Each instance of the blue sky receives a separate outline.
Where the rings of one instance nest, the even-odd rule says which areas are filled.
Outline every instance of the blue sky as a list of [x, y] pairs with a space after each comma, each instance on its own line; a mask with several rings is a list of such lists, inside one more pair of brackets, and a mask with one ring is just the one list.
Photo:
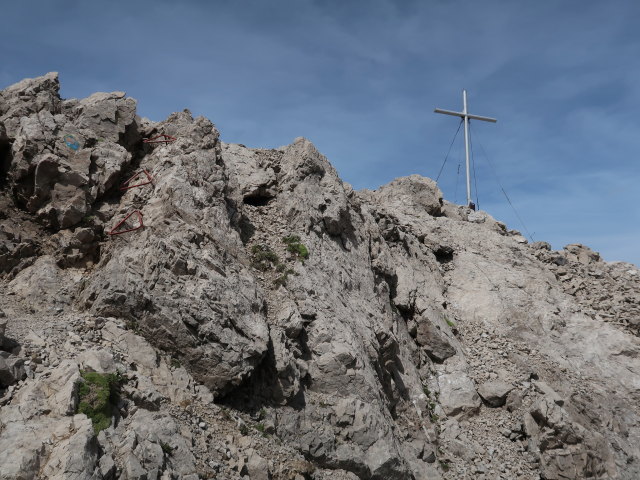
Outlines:
[[[569, 243], [583, 243], [600, 252], [606, 260], [622, 260], [640, 264], [639, 161], [638, 113], [640, 105], [640, 1], [580, 1], [340, 0], [120, 1], [25, 0], [4, 3], [0, 39], [0, 89], [23, 78], [59, 71], [63, 98], [84, 97], [96, 91], [123, 90], [138, 100], [139, 113], [156, 121], [184, 108], [208, 117], [220, 128], [223, 140], [253, 147], [273, 147], [288, 144], [297, 136], [308, 137], [333, 162], [343, 179], [358, 188], [375, 188], [399, 176], [418, 173], [435, 179], [457, 127], [457, 118], [433, 114], [434, 107], [460, 110], [462, 88], [468, 89], [470, 112], [498, 118], [498, 124], [471, 122], [480, 207], [517, 230], [524, 230], [499, 188], [480, 144], [493, 164], [501, 182], [535, 240], [547, 240], [557, 249]], [[460, 135], [439, 182], [447, 200], [464, 203], [464, 183], [461, 175], [456, 194], [457, 167], [463, 155]]]

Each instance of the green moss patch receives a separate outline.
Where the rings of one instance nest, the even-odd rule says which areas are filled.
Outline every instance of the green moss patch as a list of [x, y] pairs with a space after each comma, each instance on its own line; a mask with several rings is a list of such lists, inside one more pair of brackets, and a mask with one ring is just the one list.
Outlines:
[[77, 413], [83, 413], [92, 421], [96, 435], [102, 430], [108, 428], [111, 424], [112, 414], [114, 406], [117, 400], [117, 394], [119, 383], [119, 379], [117, 375], [113, 374], [103, 374], [94, 372], [82, 371], [81, 376], [84, 381], [79, 384], [78, 393], [78, 402]]

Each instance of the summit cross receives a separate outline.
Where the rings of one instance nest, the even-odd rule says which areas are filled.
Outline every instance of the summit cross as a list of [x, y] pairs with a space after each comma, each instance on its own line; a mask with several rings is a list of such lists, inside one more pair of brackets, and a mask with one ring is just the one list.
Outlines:
[[464, 122], [465, 150], [466, 164], [466, 175], [467, 197], [467, 206], [475, 210], [475, 204], [473, 204], [471, 194], [469, 147], [469, 120], [471, 119], [485, 121], [494, 123], [498, 121], [493, 118], [469, 114], [467, 108], [467, 94], [466, 90], [463, 90], [463, 112], [458, 112], [436, 108], [434, 113], [438, 113], [461, 117]]

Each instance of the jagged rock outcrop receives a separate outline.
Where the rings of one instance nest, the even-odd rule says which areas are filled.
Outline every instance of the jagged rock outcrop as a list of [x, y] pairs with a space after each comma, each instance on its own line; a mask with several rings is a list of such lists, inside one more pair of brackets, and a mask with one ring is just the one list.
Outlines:
[[[156, 123], [136, 117], [136, 102], [121, 92], [95, 94], [84, 100], [61, 100], [56, 73], [7, 87], [0, 94], [0, 467], [1, 478], [203, 478], [264, 480], [493, 478], [524, 479], [639, 478], [640, 446], [640, 342], [637, 336], [640, 271], [630, 264], [608, 264], [587, 248], [576, 244], [555, 253], [544, 243], [528, 245], [524, 237], [487, 215], [445, 202], [435, 182], [417, 175], [398, 179], [374, 191], [354, 191], [309, 140], [298, 138], [290, 145], [271, 150], [224, 144], [212, 122], [184, 111]], [[118, 384], [108, 397], [107, 420], [95, 434], [96, 419], [80, 413], [81, 391], [90, 373]], [[141, 141], [162, 134], [176, 138], [164, 144]], [[123, 235], [108, 235], [130, 213]], [[120, 189], [125, 181], [143, 177], [139, 187]]]

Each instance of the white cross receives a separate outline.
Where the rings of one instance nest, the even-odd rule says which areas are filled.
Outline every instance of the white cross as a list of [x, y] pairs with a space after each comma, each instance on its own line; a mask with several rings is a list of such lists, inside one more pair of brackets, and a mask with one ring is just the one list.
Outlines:
[[436, 108], [434, 113], [438, 113], [456, 116], [463, 118], [464, 124], [465, 145], [466, 163], [466, 173], [467, 195], [467, 205], [472, 206], [469, 156], [469, 120], [473, 119], [496, 123], [498, 121], [493, 118], [474, 115], [468, 113], [467, 108], [467, 94], [466, 90], [463, 90], [463, 112], [457, 112]]

